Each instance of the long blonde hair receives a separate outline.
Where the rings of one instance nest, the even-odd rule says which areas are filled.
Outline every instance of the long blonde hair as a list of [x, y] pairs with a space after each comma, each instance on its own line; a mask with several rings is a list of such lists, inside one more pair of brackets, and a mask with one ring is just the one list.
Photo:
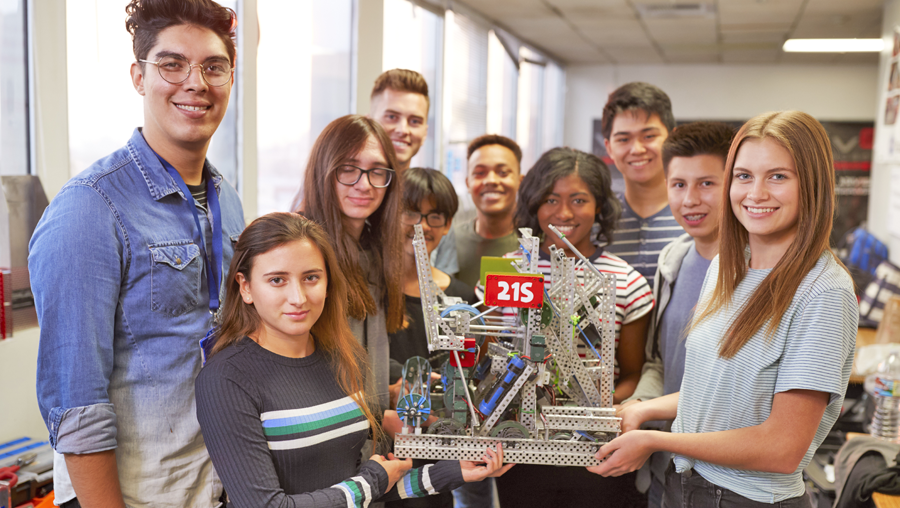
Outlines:
[[210, 356], [256, 332], [263, 326], [254, 304], [245, 304], [240, 293], [240, 285], [236, 278], [239, 273], [249, 282], [254, 261], [258, 256], [294, 241], [307, 240], [318, 248], [325, 262], [327, 281], [327, 295], [322, 313], [311, 329], [316, 349], [327, 357], [333, 368], [338, 385], [344, 393], [354, 399], [363, 411], [376, 436], [380, 436], [380, 427], [370, 408], [378, 405], [371, 405], [364, 391], [366, 373], [368, 369], [367, 354], [354, 337], [346, 319], [345, 304], [347, 296], [346, 282], [338, 266], [337, 258], [324, 230], [313, 221], [295, 213], [276, 212], [260, 217], [252, 222], [242, 233], [237, 243], [227, 278], [226, 296], [222, 311], [222, 323], [217, 330], [215, 342]]
[[835, 182], [831, 144], [823, 126], [812, 116], [798, 111], [767, 112], [751, 119], [740, 129], [731, 145], [726, 163], [724, 194], [719, 230], [719, 266], [715, 289], [711, 298], [694, 321], [694, 326], [730, 305], [736, 289], [748, 272], [745, 251], [748, 244], [748, 233], [731, 210], [730, 192], [736, 155], [746, 139], [773, 139], [791, 154], [797, 171], [799, 183], [799, 214], [796, 237], [773, 269], [754, 292], [727, 331], [721, 342], [719, 356], [731, 359], [767, 322], [766, 335], [772, 336], [793, 299], [796, 291], [804, 278], [817, 263], [823, 252], [830, 251], [829, 242], [835, 206]]

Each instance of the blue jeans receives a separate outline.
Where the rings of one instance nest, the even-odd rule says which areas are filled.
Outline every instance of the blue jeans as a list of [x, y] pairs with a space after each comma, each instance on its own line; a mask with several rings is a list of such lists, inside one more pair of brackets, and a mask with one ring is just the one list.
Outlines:
[[468, 483], [452, 491], [455, 508], [493, 508], [493, 491], [495, 482], [493, 478], [488, 478], [480, 482]]
[[812, 504], [807, 494], [771, 504], [752, 500], [709, 482], [700, 475], [692, 470], [681, 473], [677, 473], [673, 462], [670, 463], [666, 471], [666, 487], [662, 504], [663, 508], [769, 508], [773, 507], [788, 508], [812, 508]]

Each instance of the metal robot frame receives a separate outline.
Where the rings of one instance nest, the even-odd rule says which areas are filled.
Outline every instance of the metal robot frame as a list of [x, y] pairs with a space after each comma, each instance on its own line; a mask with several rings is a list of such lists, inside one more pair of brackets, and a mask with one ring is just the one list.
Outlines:
[[[446, 296], [434, 282], [421, 225], [416, 225], [413, 243], [429, 351], [449, 350], [451, 357], [444, 369], [444, 417], [423, 432], [423, 424], [432, 411], [428, 393], [430, 366], [419, 357], [410, 360], [403, 372], [410, 392], [403, 388], [397, 410], [405, 424], [403, 432], [395, 435], [395, 455], [421, 459], [480, 460], [486, 447], [503, 443], [505, 463], [587, 466], [598, 464], [595, 454], [599, 447], [620, 433], [621, 419], [616, 417], [612, 404], [615, 345], [615, 276], [601, 273], [555, 228], [550, 227], [578, 257], [567, 258], [563, 250], [551, 247], [551, 285], [542, 288], [544, 299], [541, 308], [521, 309], [513, 319], [492, 314], [501, 307], [492, 307], [482, 312], [458, 298]], [[523, 227], [519, 240], [524, 256], [511, 264], [520, 275], [539, 275], [538, 266], [540, 240]], [[538, 411], [537, 387], [559, 388], [576, 406], [548, 404], [546, 398]], [[478, 350], [474, 337], [497, 337], [502, 343], [490, 343], [487, 356], [474, 366]], [[591, 324], [600, 335], [599, 352], [585, 333], [583, 323]], [[586, 361], [578, 356], [576, 341], [583, 339], [595, 358]], [[468, 386], [471, 377], [484, 377], [476, 390]]]

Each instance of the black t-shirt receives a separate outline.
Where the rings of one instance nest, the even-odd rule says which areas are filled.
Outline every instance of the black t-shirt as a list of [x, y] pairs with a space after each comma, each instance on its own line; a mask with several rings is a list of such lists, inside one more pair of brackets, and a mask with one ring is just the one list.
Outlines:
[[[400, 378], [405, 361], [414, 356], [420, 356], [428, 359], [433, 369], [439, 369], [448, 356], [447, 351], [436, 351], [432, 354], [428, 350], [427, 337], [423, 317], [421, 298], [405, 295], [406, 315], [410, 325], [405, 329], [389, 334], [391, 367], [390, 378], [392, 383]], [[475, 303], [476, 299], [473, 288], [455, 278], [451, 277], [450, 285], [443, 292], [448, 296], [460, 297], [469, 304]]]

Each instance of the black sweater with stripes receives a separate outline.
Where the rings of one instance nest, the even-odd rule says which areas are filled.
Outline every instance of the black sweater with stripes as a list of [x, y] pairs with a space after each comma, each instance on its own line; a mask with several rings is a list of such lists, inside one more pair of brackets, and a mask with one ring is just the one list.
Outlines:
[[386, 495], [388, 476], [384, 468], [372, 460], [360, 465], [361, 449], [369, 433], [369, 424], [359, 406], [339, 388], [327, 356], [317, 351], [305, 358], [287, 358], [268, 351], [249, 339], [245, 339], [213, 356], [196, 379], [197, 415], [206, 445], [229, 498], [228, 507], [365, 507], [371, 502], [423, 496], [456, 488], [464, 483], [458, 461], [445, 461], [411, 470]]

